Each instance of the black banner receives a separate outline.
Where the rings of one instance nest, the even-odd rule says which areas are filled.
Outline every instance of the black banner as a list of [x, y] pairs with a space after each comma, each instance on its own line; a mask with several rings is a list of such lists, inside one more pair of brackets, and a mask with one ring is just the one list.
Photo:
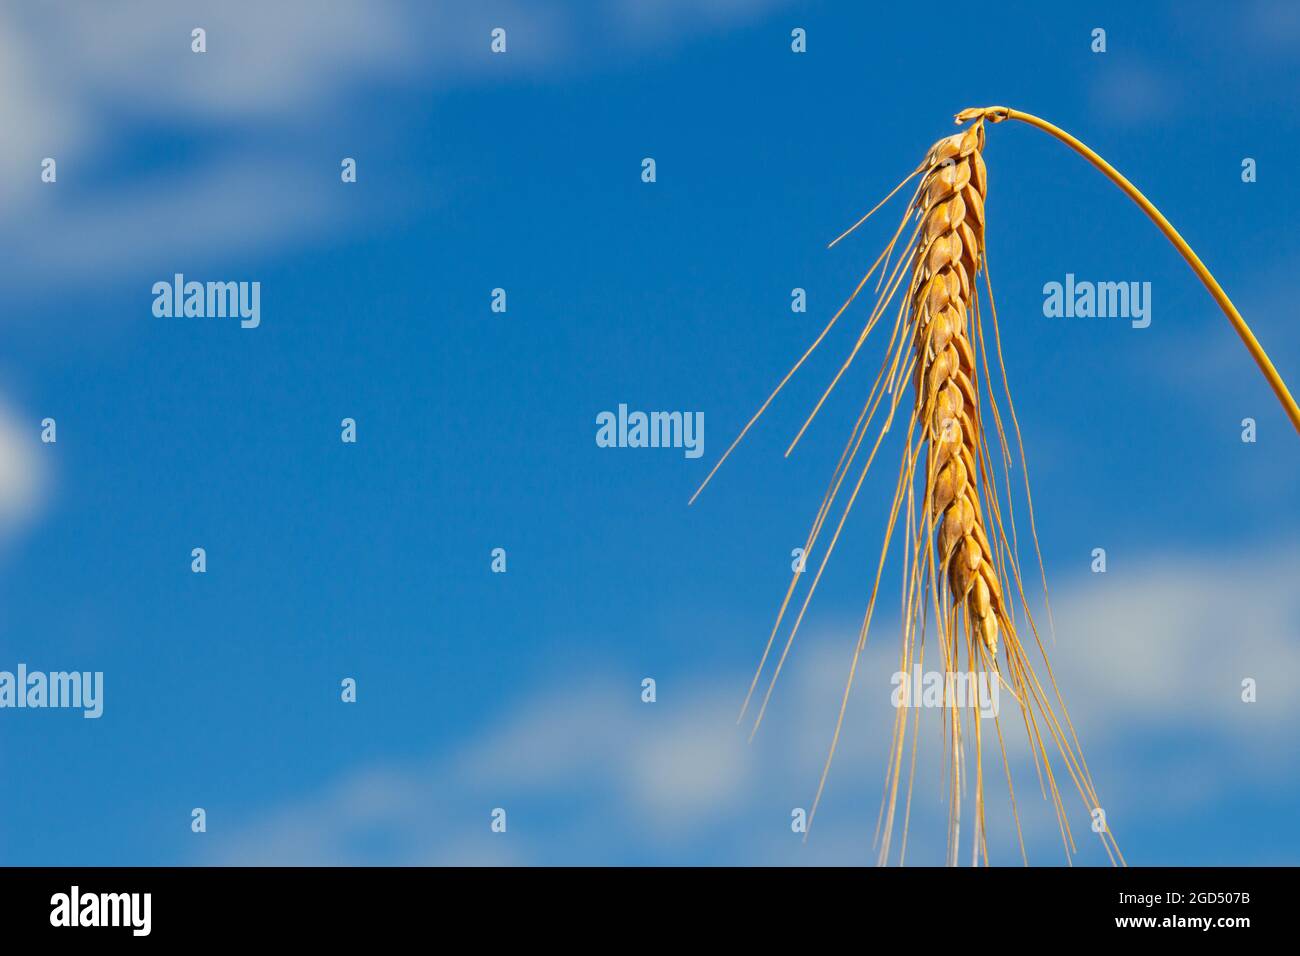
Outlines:
[[0, 915], [7, 939], [74, 937], [83, 944], [115, 938], [176, 942], [266, 940], [373, 941], [418, 933], [431, 940], [473, 929], [497, 938], [521, 933], [535, 941], [613, 940], [672, 931], [735, 941], [762, 936], [779, 924], [827, 927], [834, 924], [916, 935], [947, 946], [958, 929], [973, 940], [982, 934], [1031, 933], [1041, 940], [1106, 937], [1179, 941], [1197, 936], [1223, 943], [1282, 931], [1294, 914], [1284, 915], [1295, 871], [1278, 869], [801, 869], [549, 869], [29, 868], [0, 870]]

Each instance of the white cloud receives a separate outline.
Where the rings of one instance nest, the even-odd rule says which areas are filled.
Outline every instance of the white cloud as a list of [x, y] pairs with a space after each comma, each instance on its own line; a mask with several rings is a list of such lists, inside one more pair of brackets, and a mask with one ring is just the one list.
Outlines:
[[1117, 60], [1096, 75], [1091, 90], [1093, 110], [1106, 122], [1132, 125], [1168, 121], [1171, 113], [1179, 104], [1174, 90], [1164, 74], [1153, 67], [1142, 62]]
[[[411, 119], [384, 107], [390, 93], [424, 88], [434, 98], [465, 84], [508, 81], [617, 61], [621, 51], [662, 43], [763, 12], [771, 3], [749, 0], [702, 4], [542, 5], [513, 0], [479, 4], [433, 4], [375, 0], [344, 2], [229, 0], [177, 4], [162, 0], [94, 5], [69, 1], [0, 6], [0, 128], [5, 129], [6, 149], [0, 152], [1, 260], [16, 278], [50, 281], [102, 278], [165, 250], [173, 257], [223, 250], [239, 252], [328, 235], [325, 225], [347, 222], [354, 214], [338, 190], [310, 189], [303, 181], [323, 160], [306, 144], [328, 129], [358, 153], [403, 133]], [[159, 171], [98, 179], [139, 138], [169, 130], [203, 131], [205, 147]], [[39, 180], [40, 162], [47, 155], [59, 162], [59, 196]], [[508, 29], [509, 51], [505, 57], [489, 53], [489, 32], [496, 25]], [[198, 25], [207, 30], [207, 53], [191, 53], [189, 32]], [[394, 211], [427, 201], [403, 195], [401, 201], [371, 203], [367, 208]], [[332, 182], [339, 160], [332, 155], [322, 175]], [[381, 181], [368, 180], [367, 189], [384, 189]], [[653, 31], [643, 20], [652, 9]]]
[[265, 175], [266, 165], [245, 156], [219, 166], [204, 166], [123, 186], [119, 191], [90, 194], [74, 207], [64, 202], [36, 202], [34, 212], [48, 241], [32, 242], [22, 234], [0, 235], [8, 267], [25, 275], [75, 275], [86, 277], [121, 274], [126, 269], [142, 272], [151, 280], [184, 268], [191, 257], [237, 251], [242, 256], [256, 255], [280, 242], [325, 234], [325, 227], [342, 215], [338, 204], [298, 180], [274, 182]]
[[609, 5], [615, 26], [629, 38], [659, 38], [672, 31], [685, 34], [735, 25], [787, 4], [789, 0], [711, 0], [707, 3], [696, 0], [619, 0]]
[[[324, 109], [338, 90], [364, 75], [389, 73], [413, 54], [416, 40], [405, 28], [400, 6], [389, 2], [324, 4], [292, 0], [277, 3], [235, 2], [174, 4], [160, 0], [144, 0], [110, 5], [84, 4], [70, 0], [12, 13], [11, 24], [30, 47], [57, 57], [64, 69], [56, 73], [42, 71], [42, 77], [80, 110], [95, 103], [176, 118], [215, 115], [244, 119], [265, 115], [280, 118], [297, 108]], [[207, 30], [207, 52], [199, 56], [191, 51], [191, 30], [197, 26]]]
[[[827, 795], [809, 844], [803, 846], [788, 828], [790, 808], [807, 807], [820, 770], [844, 678], [850, 631], [806, 642], [795, 654], [758, 739], [751, 747], [734, 723], [735, 705], [747, 681], [739, 672], [717, 683], [660, 681], [660, 703], [640, 704], [636, 690], [598, 674], [541, 695], [455, 753], [421, 764], [349, 771], [324, 791], [263, 815], [225, 843], [214, 834], [215, 859], [227, 863], [559, 863], [681, 859], [703, 844], [717, 863], [862, 863], [874, 860], [870, 845], [889, 730], [888, 682], [894, 666], [896, 631], [876, 630], [860, 678]], [[1292, 731], [1300, 714], [1300, 598], [1295, 591], [1300, 552], [1287, 550], [1218, 557], [1149, 556], [1140, 564], [1071, 583], [1054, 605], [1060, 633], [1052, 659], [1108, 813], [1119, 834], [1140, 835], [1143, 825], [1185, 820], [1199, 832], [1214, 823], [1207, 809], [1247, 787], [1298, 788]], [[939, 863], [944, 839], [938, 752], [922, 744], [909, 840], [909, 860]], [[1032, 862], [1063, 862], [1051, 814], [1039, 796], [1013, 717], [1006, 723]], [[989, 764], [990, 843], [997, 862], [1017, 863], [1000, 768]], [[486, 814], [500, 804], [512, 812], [508, 836], [489, 835]], [[1240, 681], [1247, 676], [1259, 680], [1259, 702], [1242, 703]], [[1098, 848], [1082, 843], [1079, 862], [1105, 862]], [[931, 743], [939, 728], [923, 713], [922, 732]], [[1087, 840], [1086, 820], [1077, 818], [1077, 837]]]
[[1233, 21], [1239, 23], [1246, 38], [1256, 52], [1265, 52], [1294, 58], [1300, 36], [1300, 10], [1290, 0], [1254, 0], [1241, 11], [1234, 11]]
[[[216, 250], [255, 251], [269, 243], [321, 234], [322, 224], [342, 218], [343, 205], [335, 192], [308, 189], [300, 170], [319, 164], [301, 155], [300, 132], [320, 126], [352, 86], [409, 73], [416, 51], [397, 4], [217, 3], [182, 6], [161, 1], [118, 5], [46, 4], [0, 7], [0, 115], [8, 143], [0, 161], [0, 200], [8, 210], [0, 236], [8, 269], [24, 279], [70, 280], [108, 276], [124, 266], [151, 264], [161, 251], [174, 258]], [[136, 127], [207, 129], [212, 146], [157, 170], [113, 179], [113, 186], [95, 185], [139, 133]], [[57, 187], [39, 182], [39, 163], [47, 155], [60, 164]], [[208, 29], [208, 54], [190, 52], [190, 29], [197, 24]]]
[[25, 421], [0, 400], [0, 542], [7, 540], [35, 517], [43, 505], [47, 489], [47, 468], [39, 451], [44, 447], [39, 442], [37, 423]]

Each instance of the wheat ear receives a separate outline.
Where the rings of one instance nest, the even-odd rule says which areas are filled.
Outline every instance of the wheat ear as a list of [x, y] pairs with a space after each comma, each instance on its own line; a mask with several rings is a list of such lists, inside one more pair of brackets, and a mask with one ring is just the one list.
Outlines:
[[[1045, 591], [1046, 581], [1034, 523], [1028, 468], [1002, 354], [984, 233], [985, 124], [1015, 119], [1047, 131], [1085, 157], [1137, 203], [1181, 253], [1228, 317], [1299, 432], [1300, 411], [1281, 377], [1222, 288], [1170, 223], [1130, 182], [1079, 140], [1041, 119], [1003, 106], [963, 110], [955, 119], [971, 126], [936, 143], [917, 167], [876, 207], [830, 244], [834, 245], [861, 225], [913, 177], [922, 177], [893, 237], [850, 296], [708, 474], [696, 497], [791, 377], [819, 345], [878, 268], [877, 300], [851, 351], [791, 444], [797, 443], [898, 293], [903, 292], [883, 362], [817, 513], [803, 551], [810, 561], [878, 411], [884, 416], [778, 658], [754, 725], [757, 730], [805, 613], [883, 439], [893, 426], [909, 379], [914, 387], [901, 464], [867, 608], [853, 653], [836, 725], [808, 820], [811, 828], [836, 750], [857, 665], [866, 642], [891, 542], [903, 517], [902, 673], [924, 664], [926, 634], [931, 620], [945, 674], [991, 671], [1017, 702], [1043, 795], [1053, 805], [1068, 859], [1075, 848], [1047, 742], [1052, 743], [1112, 862], [1125, 863], [1105, 817], [1029, 605], [1020, 568], [1010, 474], [1014, 464], [984, 338], [985, 323], [994, 330], [995, 354], [1021, 465], [1033, 539]], [[949, 777], [949, 860], [956, 863], [962, 800], [973, 749], [975, 806], [971, 861], [989, 863], [984, 821], [983, 735], [978, 698], [964, 711], [945, 702], [943, 719]], [[897, 711], [877, 835], [881, 862], [888, 862], [907, 745], [907, 709]], [[803, 574], [795, 571], [742, 708], [745, 714]], [[994, 713], [993, 727], [1005, 774], [1022, 857], [1027, 860], [1001, 721]], [[904, 862], [919, 721], [917, 709], [911, 726], [911, 751], [899, 862]], [[1047, 679], [1040, 681], [1020, 639], [1032, 633]], [[916, 223], [902, 247], [912, 252], [889, 264], [908, 223]], [[985, 410], [997, 435], [997, 445], [990, 446]], [[987, 299], [983, 304], [975, 282], [982, 272]], [[1001, 458], [1002, 489], [993, 462]]]
[[976, 480], [981, 428], [976, 390], [976, 357], [968, 333], [975, 279], [980, 270], [984, 244], [984, 201], [988, 178], [981, 154], [985, 127], [978, 121], [963, 133], [940, 141], [927, 158], [921, 198], [921, 231], [913, 266], [917, 414], [927, 437], [931, 482], [923, 497], [930, 503], [930, 520], [940, 519], [937, 544], [939, 565], [949, 583], [954, 600], [965, 607], [976, 634], [990, 655], [997, 656], [998, 617], [1004, 616], [1001, 587], [986, 529]]

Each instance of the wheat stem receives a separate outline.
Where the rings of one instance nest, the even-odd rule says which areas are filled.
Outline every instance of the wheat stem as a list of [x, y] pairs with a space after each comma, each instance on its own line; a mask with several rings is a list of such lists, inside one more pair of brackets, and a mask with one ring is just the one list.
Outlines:
[[1242, 316], [1213, 275], [1165, 216], [1125, 177], [1092, 149], [1072, 135], [1040, 117], [1006, 107], [997, 107], [965, 109], [955, 117], [959, 124], [979, 117], [996, 124], [1006, 119], [1013, 119], [1041, 129], [1064, 143], [1087, 160], [1120, 188], [1142, 209], [1180, 253], [1207, 289], [1230, 322], [1262, 372], [1296, 430], [1300, 434], [1300, 409], [1276, 368]]

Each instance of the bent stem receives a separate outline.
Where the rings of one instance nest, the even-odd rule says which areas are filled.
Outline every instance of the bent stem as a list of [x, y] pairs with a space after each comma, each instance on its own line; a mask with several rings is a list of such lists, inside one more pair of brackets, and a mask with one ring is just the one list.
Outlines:
[[1003, 106], [969, 108], [955, 115], [959, 124], [975, 119], [985, 119], [995, 124], [1007, 119], [1013, 119], [1041, 129], [1064, 143], [1087, 160], [1120, 188], [1142, 209], [1180, 253], [1207, 289], [1234, 328], [1262, 372], [1296, 430], [1300, 434], [1300, 410], [1282, 378], [1246, 322], [1223, 289], [1196, 254], [1160, 211], [1126, 178], [1094, 151], [1081, 141], [1042, 118]]

